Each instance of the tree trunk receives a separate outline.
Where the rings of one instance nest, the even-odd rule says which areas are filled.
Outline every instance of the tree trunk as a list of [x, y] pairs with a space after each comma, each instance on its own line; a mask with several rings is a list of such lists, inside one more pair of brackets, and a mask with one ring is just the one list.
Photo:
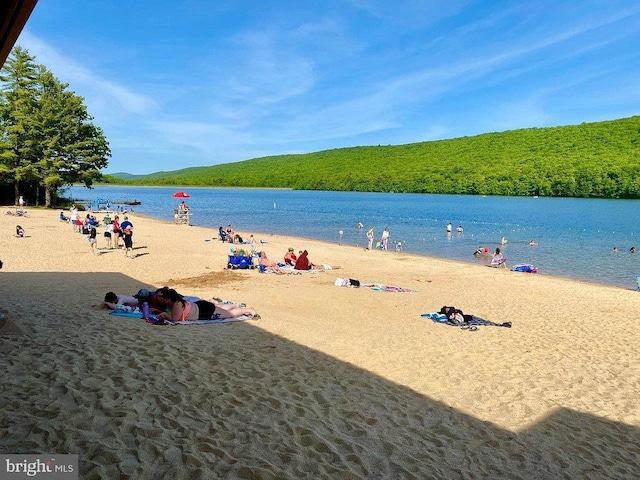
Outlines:
[[51, 188], [45, 188], [45, 207], [50, 208], [51, 208], [52, 204], [51, 203], [52, 197], [52, 193]]
[[20, 182], [16, 181], [14, 183], [14, 197], [15, 195], [14, 201], [14, 205], [18, 205], [18, 201], [20, 196], [19, 189], [19, 183]]

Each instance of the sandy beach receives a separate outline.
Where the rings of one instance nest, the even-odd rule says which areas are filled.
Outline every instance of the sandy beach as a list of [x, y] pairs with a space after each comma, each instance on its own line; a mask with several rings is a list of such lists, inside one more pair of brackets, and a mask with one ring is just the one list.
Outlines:
[[[243, 231], [241, 224], [234, 225], [246, 239], [252, 233], [271, 258], [279, 262], [289, 247], [308, 250], [311, 261], [342, 267], [336, 270], [298, 275], [263, 274], [256, 270], [225, 270], [230, 244], [219, 242], [215, 230], [166, 223], [133, 214], [135, 259], [125, 258], [124, 250], [104, 250], [100, 256], [92, 255], [86, 237], [57, 219], [59, 211], [28, 209], [27, 217], [0, 216], [0, 311], [5, 315], [0, 333], [0, 448], [3, 453], [78, 453], [81, 478], [192, 479], [232, 478], [245, 479], [499, 478], [526, 479], [589, 478], [637, 478], [640, 471], [640, 294], [636, 291], [437, 259]], [[95, 307], [108, 291], [131, 295], [141, 289], [169, 285], [183, 294], [245, 303], [256, 308], [262, 319], [221, 325], [154, 326], [139, 319], [115, 317]], [[512, 322], [512, 328], [480, 326], [475, 332], [433, 322], [420, 314], [439, 310], [445, 304], [497, 323]], [[337, 277], [411, 290], [400, 292], [334, 286]], [[26, 228], [26, 238], [14, 237], [16, 223]], [[100, 227], [97, 246], [106, 247]]]

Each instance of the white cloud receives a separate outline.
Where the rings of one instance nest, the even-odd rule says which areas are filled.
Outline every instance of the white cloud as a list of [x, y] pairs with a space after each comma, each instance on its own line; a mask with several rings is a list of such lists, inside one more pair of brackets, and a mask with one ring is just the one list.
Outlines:
[[[93, 73], [91, 67], [83, 65], [65, 55], [25, 29], [19, 39], [18, 44], [27, 49], [31, 55], [36, 56], [36, 63], [41, 63], [57, 77], [62, 81], [69, 84], [71, 90], [83, 96], [92, 107], [100, 106], [99, 116], [112, 116], [119, 117], [124, 113], [143, 115], [151, 114], [158, 109], [157, 102], [147, 95], [138, 93]], [[97, 113], [92, 109], [91, 113], [95, 116]]]

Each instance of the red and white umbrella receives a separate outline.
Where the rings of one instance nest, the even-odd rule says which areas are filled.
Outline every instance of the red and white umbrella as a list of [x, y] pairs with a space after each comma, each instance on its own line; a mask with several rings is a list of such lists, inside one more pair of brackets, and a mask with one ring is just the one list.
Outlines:
[[174, 198], [190, 198], [190, 195], [187, 193], [183, 191], [177, 191], [179, 192], [175, 192], [172, 196]]

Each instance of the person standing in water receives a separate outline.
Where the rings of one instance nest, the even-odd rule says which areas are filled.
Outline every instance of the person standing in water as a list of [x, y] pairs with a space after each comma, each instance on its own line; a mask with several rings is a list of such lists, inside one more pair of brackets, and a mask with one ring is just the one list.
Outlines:
[[390, 234], [389, 227], [385, 227], [381, 237], [381, 249], [383, 250], [387, 250], [388, 248], [388, 242]]
[[372, 226], [370, 226], [366, 234], [368, 242], [367, 250], [372, 250], [373, 246], [374, 236], [374, 227]]

